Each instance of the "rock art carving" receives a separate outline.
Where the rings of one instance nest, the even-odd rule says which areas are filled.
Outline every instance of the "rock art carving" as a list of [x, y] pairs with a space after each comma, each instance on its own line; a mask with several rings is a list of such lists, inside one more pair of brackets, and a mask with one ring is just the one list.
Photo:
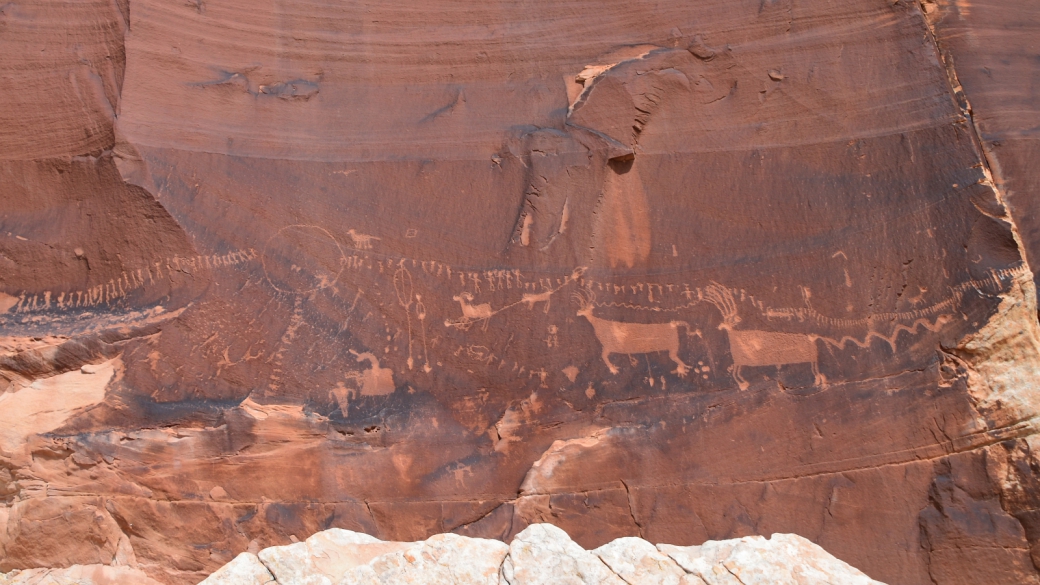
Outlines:
[[[812, 535], [873, 576], [909, 585], [1037, 583], [1038, 507], [1035, 301], [1023, 251], [1040, 251], [1032, 134], [1037, 110], [1036, 0], [912, 2], [821, 0], [633, 2], [429, 3], [366, 2], [356, 15], [335, 1], [283, 3], [82, 0], [74, 2], [9, 2], [0, 8], [0, 178], [0, 392], [7, 416], [20, 430], [0, 451], [0, 571], [131, 561], [167, 585], [192, 585], [239, 554], [284, 544], [334, 525], [410, 542], [447, 530], [507, 541], [527, 523], [551, 517], [589, 552], [622, 535], [686, 545], [769, 529]], [[586, 284], [598, 295], [594, 316], [622, 323], [665, 325], [682, 319], [705, 334], [695, 341], [676, 327], [677, 357], [697, 375], [680, 379], [668, 352], [607, 355], [620, 374], [608, 374], [595, 328], [566, 300]], [[575, 438], [600, 424], [615, 438], [556, 467], [544, 492], [518, 500], [515, 486], [546, 445]], [[827, 391], [785, 392], [784, 380], [796, 371], [808, 386], [811, 363], [751, 366], [765, 345], [804, 350], [763, 361], [818, 360]], [[82, 364], [121, 361], [103, 393], [61, 396]], [[712, 280], [728, 285], [741, 321], [725, 333], [703, 291]], [[626, 546], [596, 556], [634, 581], [626, 565], [666, 561]], [[465, 292], [492, 309], [487, 321], [470, 321], [452, 298]], [[737, 354], [737, 332], [790, 334]], [[589, 266], [584, 283], [567, 280], [574, 266]], [[53, 407], [84, 405], [43, 424]], [[813, 307], [797, 297], [801, 285], [817, 294]], [[732, 577], [719, 550], [718, 579]], [[724, 369], [735, 362], [745, 390]], [[418, 553], [415, 571], [434, 568]]]
[[119, 277], [86, 289], [49, 291], [33, 294], [22, 292], [16, 297], [9, 295], [0, 296], [0, 314], [11, 313], [67, 312], [76, 309], [85, 309], [114, 304], [140, 290], [147, 290], [178, 273], [193, 274], [200, 270], [235, 266], [256, 259], [258, 255], [254, 249], [230, 251], [224, 254], [197, 255], [192, 257], [173, 256], [156, 260], [149, 265], [123, 272]]
[[432, 367], [430, 363], [429, 350], [429, 346], [427, 340], [425, 323], [426, 324], [427, 309], [425, 304], [422, 300], [422, 296], [416, 293], [415, 298], [416, 301], [415, 308], [416, 315], [419, 321], [423, 347], [423, 357], [424, 361], [423, 370], [427, 373], [432, 372]]
[[520, 301], [528, 305], [528, 308], [533, 310], [534, 306], [538, 303], [545, 303], [544, 312], [548, 313], [550, 307], [551, 297], [554, 291], [546, 291], [539, 293], [525, 293]]
[[[741, 372], [747, 367], [776, 367], [803, 363], [811, 366], [814, 376], [814, 385], [824, 385], [827, 379], [819, 372], [817, 339], [840, 349], [850, 344], [865, 348], [872, 339], [881, 339], [893, 347], [900, 333], [914, 334], [920, 330], [938, 332], [952, 317], [937, 310], [952, 308], [962, 293], [972, 287], [998, 287], [1014, 270], [1006, 269], [985, 278], [963, 283], [955, 288], [952, 297], [934, 305], [903, 313], [877, 313], [866, 319], [834, 319], [815, 312], [811, 307], [804, 309], [771, 308], [748, 295], [750, 302], [768, 319], [785, 318], [812, 319], [830, 327], [860, 325], [872, 326], [874, 321], [892, 318], [907, 319], [918, 317], [912, 324], [897, 323], [888, 335], [869, 329], [862, 340], [850, 335], [830, 336], [819, 333], [790, 333], [762, 330], [742, 330], [736, 326], [741, 322], [731, 290], [716, 283], [704, 288], [678, 283], [659, 283], [643, 282], [622, 286], [613, 283], [582, 278], [587, 268], [580, 266], [555, 286], [548, 284], [553, 279], [542, 279], [542, 292], [524, 292], [519, 300], [494, 309], [490, 303], [477, 303], [475, 295], [467, 290], [453, 296], [463, 313], [461, 320], [445, 320], [445, 326], [466, 330], [479, 321], [484, 332], [494, 315], [524, 303], [531, 311], [539, 303], [544, 303], [543, 313], [549, 314], [552, 296], [566, 285], [579, 282], [590, 292], [593, 287], [613, 293], [645, 293], [649, 306], [614, 301], [594, 304], [628, 309], [676, 312], [706, 302], [713, 304], [724, 316], [720, 329], [725, 330], [734, 363], [731, 372], [739, 388], [746, 389], [748, 385]], [[412, 275], [405, 264], [422, 265], [424, 274], [443, 276], [458, 275], [465, 284], [467, 275], [477, 291], [483, 281], [477, 273], [468, 273], [437, 262], [388, 257], [370, 265], [356, 257], [343, 263], [353, 268], [398, 266], [393, 279], [399, 305], [405, 310], [408, 333], [407, 348], [409, 369], [414, 369], [412, 309], [419, 320], [423, 357], [422, 371], [429, 373], [432, 369], [424, 323], [428, 310], [421, 296], [414, 293]], [[666, 351], [677, 366], [673, 373], [685, 375], [690, 367], [671, 349], [673, 336], [650, 324], [611, 322], [592, 316], [599, 323], [615, 323], [614, 330], [623, 324], [635, 327], [642, 325], [650, 328], [643, 334], [664, 339], [644, 346], [658, 349], [638, 350], [641, 346], [615, 339], [597, 329], [597, 336], [607, 335], [606, 352], [632, 355]], [[485, 274], [491, 292], [496, 290], [495, 282], [507, 278], [497, 288], [512, 287], [513, 276], [520, 287], [520, 274], [516, 271], [490, 271]], [[669, 307], [658, 306], [655, 294], [659, 297], [667, 293], [678, 293], [690, 302]], [[686, 321], [674, 321], [666, 325], [674, 329], [686, 325]], [[604, 361], [614, 374], [618, 369], [607, 357]], [[700, 335], [699, 330], [687, 327], [688, 335]], [[634, 331], [626, 331], [620, 336], [629, 339]]]
[[747, 389], [749, 384], [740, 374], [742, 367], [774, 366], [778, 368], [783, 365], [807, 363], [811, 365], [815, 385], [823, 385], [826, 381], [818, 369], [818, 356], [815, 337], [810, 335], [754, 330], [738, 330], [734, 328], [741, 322], [731, 290], [714, 282], [704, 290], [704, 298], [717, 308], [723, 316], [723, 321], [718, 328], [724, 330], [727, 334], [733, 361], [732, 374], [740, 389]]
[[[399, 305], [404, 309], [407, 327], [407, 366], [410, 371], [414, 365], [414, 360], [412, 352], [412, 333], [411, 314], [410, 310], [415, 299], [411, 272], [404, 265], [404, 260], [401, 260], [400, 266], [394, 274], [393, 282]], [[421, 322], [426, 318], [423, 312]]]
[[356, 356], [358, 362], [368, 361], [371, 367], [365, 371], [357, 378], [361, 383], [361, 396], [379, 396], [393, 393], [395, 389], [393, 378], [393, 373], [391, 369], [381, 367], [378, 360], [373, 354], [367, 352], [359, 353], [352, 351], [349, 352]]
[[280, 292], [294, 294], [306, 294], [333, 286], [342, 272], [344, 263], [344, 254], [339, 242], [330, 231], [320, 226], [301, 224], [293, 224], [282, 228], [266, 242], [261, 259], [265, 277], [270, 285]]
[[616, 374], [620, 371], [609, 359], [610, 354], [643, 354], [664, 351], [678, 366], [672, 372], [684, 378], [691, 368], [679, 358], [679, 327], [685, 327], [688, 336], [700, 335], [699, 330], [693, 330], [689, 324], [683, 321], [672, 321], [668, 323], [650, 324], [613, 321], [595, 317], [593, 313], [595, 296], [590, 290], [574, 295], [580, 306], [576, 314], [584, 318], [591, 324], [602, 347], [601, 357], [612, 374]]
[[355, 356], [358, 362], [368, 361], [370, 368], [359, 372], [349, 372], [344, 375], [346, 379], [354, 382], [355, 388], [350, 388], [340, 384], [330, 392], [338, 404], [342, 415], [345, 417], [349, 415], [350, 400], [366, 396], [385, 396], [393, 393], [396, 389], [393, 377], [393, 371], [389, 368], [381, 367], [378, 359], [370, 352], [357, 352], [350, 350], [351, 354]]
[[359, 233], [353, 229], [349, 229], [347, 232], [351, 239], [355, 248], [359, 250], [368, 250], [372, 248], [372, 242], [380, 239], [380, 238], [370, 235]]
[[486, 330], [488, 321], [494, 314], [490, 304], [484, 303], [477, 305], [472, 304], [474, 300], [473, 294], [465, 291], [457, 295], [453, 296], [452, 299], [460, 304], [465, 322], [483, 322], [482, 330]]
[[[466, 330], [475, 322], [483, 322], [482, 330], [486, 330], [489, 319], [502, 312], [513, 308], [521, 304], [526, 304], [532, 310], [536, 304], [542, 302], [547, 303], [543, 312], [548, 313], [550, 300], [553, 295], [563, 288], [578, 281], [585, 272], [586, 267], [577, 267], [562, 280], [558, 278], [556, 286], [550, 285], [551, 279], [543, 280], [541, 285], [544, 291], [537, 293], [523, 293], [522, 299], [494, 310], [489, 303], [474, 304], [475, 298], [473, 294], [468, 291], [464, 291], [452, 297], [454, 301], [459, 303], [463, 314], [462, 318], [454, 321], [450, 320], [445, 320], [445, 326]], [[512, 288], [507, 277], [507, 287]], [[519, 286], [519, 272], [516, 277]], [[511, 273], [504, 273], [508, 278]], [[494, 282], [489, 276], [489, 282]], [[493, 283], [491, 290], [495, 290]], [[532, 283], [523, 283], [528, 286]]]

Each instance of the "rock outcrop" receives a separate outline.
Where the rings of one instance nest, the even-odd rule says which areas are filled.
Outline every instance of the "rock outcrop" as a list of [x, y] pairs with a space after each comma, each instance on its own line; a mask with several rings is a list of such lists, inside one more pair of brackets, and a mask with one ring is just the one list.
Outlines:
[[75, 565], [69, 568], [55, 569], [39, 569], [17, 570], [7, 574], [0, 573], [0, 585], [160, 585], [160, 583], [150, 578], [140, 569], [122, 566], [94, 565]]
[[516, 535], [509, 547], [497, 541], [442, 534], [417, 543], [384, 542], [362, 534], [337, 529], [321, 532], [300, 543], [266, 549], [257, 554], [243, 553], [207, 578], [200, 585], [404, 585], [844, 585], [882, 585], [800, 536], [774, 533], [768, 540], [758, 535], [725, 541], [710, 541], [700, 546], [653, 545], [638, 537], [620, 538], [589, 552], [571, 540], [566, 533], [552, 525], [535, 523]]
[[[609, 581], [654, 565], [689, 568], [660, 550], [607, 544], [629, 536], [687, 546], [760, 534], [799, 533], [880, 581], [912, 585], [1040, 585], [1040, 335], [1035, 294], [1039, 253], [1040, 23], [1037, 0], [467, 0], [408, 2], [385, 0], [0, 0], [0, 572], [119, 566], [167, 585], [193, 585], [244, 553], [283, 547], [326, 571], [315, 550], [338, 543], [297, 540], [334, 528], [429, 548], [373, 551], [385, 571], [434, 573], [454, 563], [451, 534], [511, 543], [529, 526], [548, 522], [566, 531], [583, 553], [559, 540], [530, 545], [570, 571]], [[247, 556], [236, 569], [261, 580], [265, 574]], [[508, 555], [514, 576], [539, 569]]]

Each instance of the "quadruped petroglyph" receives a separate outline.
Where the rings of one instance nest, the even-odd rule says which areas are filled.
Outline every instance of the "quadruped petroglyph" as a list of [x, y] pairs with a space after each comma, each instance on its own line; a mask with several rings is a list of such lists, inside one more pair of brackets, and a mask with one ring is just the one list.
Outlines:
[[353, 383], [353, 388], [346, 386], [341, 382], [330, 392], [338, 405], [343, 416], [348, 416], [350, 402], [362, 396], [385, 396], [391, 394], [395, 391], [395, 387], [392, 369], [381, 367], [378, 358], [370, 352], [357, 352], [349, 350], [351, 354], [355, 356], [358, 362], [368, 362], [369, 368], [359, 372], [348, 372], [344, 374], [345, 379]]
[[468, 324], [475, 321], [479, 321], [483, 323], [482, 329], [486, 330], [489, 319], [495, 314], [491, 307], [488, 303], [477, 305], [472, 304], [474, 297], [469, 291], [464, 291], [458, 295], [452, 296], [453, 300], [459, 303], [463, 314], [463, 321], [452, 323], [452, 325], [457, 325]]
[[575, 296], [579, 303], [577, 315], [586, 319], [593, 327], [596, 337], [602, 347], [601, 357], [612, 374], [617, 374], [619, 370], [610, 360], [610, 354], [643, 354], [664, 351], [677, 366], [673, 373], [684, 378], [690, 369], [678, 356], [680, 346], [678, 331], [680, 327], [685, 328], [688, 336], [701, 335], [701, 331], [692, 329], [689, 323], [682, 321], [672, 321], [660, 324], [635, 323], [606, 320], [593, 316], [595, 295], [591, 293], [584, 295], [578, 292]]
[[[348, 369], [331, 395], [345, 414], [352, 399], [387, 396], [401, 387], [434, 383], [437, 369], [448, 364], [469, 373], [536, 383], [538, 388], [587, 386], [586, 375], [601, 380], [642, 369], [645, 383], [664, 388], [697, 388], [720, 385], [746, 389], [774, 371], [777, 381], [786, 367], [812, 372], [812, 387], [823, 388], [842, 381], [823, 372], [833, 373], [828, 351], [869, 351], [872, 343], [881, 341], [894, 352], [900, 339], [938, 333], [961, 317], [957, 309], [970, 290], [1001, 292], [1022, 267], [989, 271], [984, 277], [954, 285], [946, 296], [929, 305], [902, 312], [871, 312], [860, 318], [833, 318], [812, 308], [804, 288], [805, 307], [773, 306], [757, 294], [710, 280], [705, 284], [601, 275], [582, 265], [561, 274], [533, 273], [516, 269], [471, 270], [442, 262], [381, 253], [379, 237], [346, 228], [338, 237], [326, 227], [298, 224], [281, 229], [269, 241], [261, 257], [266, 280], [277, 292], [293, 294], [293, 316], [274, 358], [278, 362], [301, 326], [322, 327], [305, 315], [318, 294], [336, 300], [350, 313], [334, 333], [351, 335], [350, 350], [368, 369]], [[381, 314], [385, 327], [373, 329], [368, 317]], [[663, 363], [670, 365], [671, 379], [653, 371]], [[271, 388], [279, 384], [280, 371], [273, 372]], [[563, 352], [568, 352], [569, 362], [562, 363]], [[443, 322], [443, 328], [427, 326]]]
[[[542, 302], [546, 304], [543, 312], [548, 313], [551, 297], [565, 287], [574, 284], [588, 268], [578, 267], [553, 287], [550, 279], [540, 279], [538, 285], [542, 290], [537, 293], [523, 293], [520, 300], [510, 303], [496, 310], [488, 303], [474, 304], [474, 294], [468, 291], [463, 291], [451, 298], [459, 303], [462, 313], [461, 319], [445, 321], [445, 326], [466, 330], [475, 322], [482, 322], [482, 330], [486, 330], [488, 321], [496, 315], [522, 304], [527, 305], [529, 309], [533, 309], [536, 304]], [[520, 281], [520, 274], [518, 270], [510, 274], [515, 277], [518, 285]], [[494, 281], [489, 279], [491, 283], [491, 291], [495, 290]], [[530, 288], [531, 283], [523, 283], [526, 288]], [[476, 288], [479, 292], [479, 283]]]
[[[389, 396], [399, 389], [438, 383], [438, 371], [480, 375], [501, 384], [533, 384], [538, 388], [586, 388], [590, 380], [628, 384], [635, 378], [669, 392], [724, 386], [746, 389], [759, 382], [812, 371], [811, 385], [819, 389], [845, 380], [836, 370], [834, 352], [867, 352], [884, 346], [893, 352], [913, 338], [937, 334], [965, 318], [960, 308], [968, 295], [1001, 293], [1025, 267], [991, 270], [982, 277], [956, 284], [936, 302], [905, 311], [872, 311], [861, 317], [832, 317], [813, 308], [804, 289], [804, 307], [775, 306], [763, 297], [763, 291], [750, 292], [708, 279], [706, 283], [605, 274], [580, 265], [565, 272], [535, 272], [512, 268], [472, 269], [437, 261], [383, 253], [381, 238], [350, 228], [337, 231], [317, 225], [293, 224], [276, 231], [260, 252], [250, 248], [218, 254], [165, 258], [126, 273], [117, 280], [85, 290], [8, 295], [5, 316], [40, 314], [113, 305], [138, 290], [158, 285], [176, 275], [225, 269], [263, 273], [259, 282], [268, 284], [291, 310], [283, 329], [265, 354], [269, 365], [265, 393], [281, 392], [288, 379], [285, 369], [291, 354], [308, 350], [296, 340], [321, 335], [342, 353], [350, 352], [357, 358], [339, 366], [341, 379], [328, 395], [345, 413], [355, 401]], [[334, 325], [325, 324], [317, 306], [342, 306]], [[233, 362], [226, 356], [218, 370]]]
[[704, 298], [718, 309], [724, 319], [718, 328], [726, 332], [733, 361], [732, 374], [740, 389], [747, 389], [748, 383], [740, 374], [742, 367], [771, 366], [778, 367], [787, 364], [810, 363], [816, 385], [822, 385], [826, 381], [819, 371], [817, 350], [815, 339], [813, 335], [754, 330], [739, 330], [735, 327], [741, 322], [732, 293], [729, 289], [717, 283], [713, 283], [704, 290]]
[[369, 235], [356, 232], [354, 229], [349, 229], [347, 232], [351, 239], [355, 248], [361, 250], [368, 250], [372, 248], [373, 241], [381, 239], [380, 238]]

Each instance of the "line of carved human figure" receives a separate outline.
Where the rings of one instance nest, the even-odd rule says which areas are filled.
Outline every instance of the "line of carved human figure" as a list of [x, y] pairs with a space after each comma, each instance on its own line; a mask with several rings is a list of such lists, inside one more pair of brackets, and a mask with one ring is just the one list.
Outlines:
[[123, 272], [119, 277], [86, 289], [67, 291], [46, 291], [34, 294], [20, 293], [15, 304], [8, 309], [8, 313], [29, 313], [51, 311], [60, 311], [77, 308], [94, 307], [107, 304], [125, 297], [135, 290], [155, 284], [166, 275], [171, 275], [175, 272], [195, 272], [204, 268], [211, 269], [236, 265], [258, 258], [257, 252], [252, 249], [231, 251], [225, 254], [201, 255], [190, 257], [175, 256], [156, 261], [151, 265]]
[[[355, 254], [340, 257], [344, 268], [392, 273], [399, 302], [409, 316], [409, 370], [412, 366], [411, 309], [415, 309], [425, 345], [426, 308], [421, 295], [413, 293], [410, 266], [463, 288], [451, 298], [460, 305], [461, 317], [445, 319], [444, 326], [467, 332], [474, 323], [486, 330], [492, 317], [523, 304], [530, 310], [542, 303], [543, 312], [548, 313], [553, 296], [566, 288], [573, 288], [579, 315], [590, 324], [601, 347], [601, 357], [611, 373], [619, 373], [609, 356], [616, 354], [631, 355], [665, 352], [676, 365], [673, 373], [684, 377], [692, 368], [679, 357], [681, 329], [688, 337], [703, 336], [700, 330], [681, 320], [658, 323], [607, 320], [594, 314], [595, 309], [607, 307], [678, 313], [700, 303], [711, 303], [723, 316], [719, 328], [726, 332], [733, 363], [732, 374], [742, 389], [747, 387], [740, 368], [792, 364], [810, 364], [816, 385], [827, 381], [819, 371], [817, 340], [842, 349], [847, 346], [867, 347], [873, 340], [882, 340], [894, 350], [899, 335], [942, 330], [968, 289], [990, 289], [999, 293], [1006, 288], [1006, 280], [1020, 276], [1027, 270], [1024, 265], [991, 271], [986, 277], [954, 285], [948, 297], [929, 306], [909, 311], [878, 313], [855, 319], [829, 317], [808, 306], [801, 308], [773, 308], [742, 290], [732, 289], [714, 282], [702, 288], [685, 283], [620, 283], [591, 278], [586, 267], [577, 267], [568, 274], [530, 278], [518, 269], [462, 270], [440, 262], [382, 255], [369, 251], [376, 238], [354, 233]], [[221, 254], [167, 258], [90, 289], [57, 293], [21, 294], [8, 312], [23, 313], [97, 306], [121, 299], [133, 290], [153, 284], [167, 273], [234, 266], [258, 258], [256, 250], [248, 249]], [[768, 321], [787, 320], [809, 321], [828, 328], [867, 327], [862, 336], [846, 335], [832, 337], [816, 333], [796, 333], [757, 329], [742, 329], [737, 297], [741, 305], [754, 307]], [[518, 290], [520, 297], [495, 309], [490, 302], [477, 303], [476, 294], [490, 294]], [[875, 330], [876, 324], [896, 322], [888, 334]], [[608, 295], [615, 300], [596, 302], [596, 292]], [[649, 305], [627, 302], [644, 296]], [[424, 348], [425, 368], [429, 372], [430, 363]], [[662, 302], [672, 297], [677, 302], [667, 306]]]
[[[371, 251], [373, 238], [351, 235], [356, 253], [342, 259], [345, 267], [355, 270], [376, 270], [380, 273], [393, 272], [400, 303], [407, 313], [412, 301], [410, 267], [462, 287], [451, 299], [459, 304], [460, 317], [443, 321], [446, 327], [467, 331], [476, 323], [485, 331], [491, 319], [503, 312], [523, 304], [530, 309], [541, 303], [547, 314], [553, 296], [565, 288], [574, 286], [578, 308], [577, 315], [589, 322], [601, 347], [601, 358], [612, 374], [619, 371], [609, 357], [615, 354], [632, 355], [665, 352], [676, 365], [675, 374], [685, 377], [692, 368], [679, 357], [681, 328], [690, 337], [703, 335], [686, 321], [674, 320], [664, 323], [645, 323], [604, 319], [593, 314], [597, 308], [612, 307], [659, 312], [679, 312], [705, 302], [714, 306], [723, 318], [718, 328], [726, 332], [733, 363], [731, 372], [739, 387], [747, 389], [748, 383], [741, 375], [741, 368], [793, 364], [810, 364], [815, 385], [824, 385], [827, 379], [819, 372], [817, 340], [841, 349], [851, 344], [864, 349], [874, 340], [884, 341], [894, 352], [899, 335], [913, 335], [923, 331], [938, 332], [950, 321], [965, 292], [971, 289], [991, 289], [995, 293], [1003, 292], [1009, 279], [1020, 277], [1028, 271], [1025, 265], [991, 271], [983, 278], [964, 282], [952, 287], [950, 296], [928, 306], [907, 311], [875, 313], [859, 318], [836, 318], [821, 314], [807, 303], [805, 308], [773, 308], [743, 290], [731, 289], [715, 282], [705, 287], [692, 286], [688, 283], [662, 283], [650, 282], [622, 283], [590, 278], [587, 267], [577, 267], [567, 275], [551, 275], [532, 279], [517, 269], [497, 270], [464, 270], [441, 262], [383, 255]], [[736, 297], [739, 293], [740, 304], [754, 306], [767, 321], [786, 320], [810, 321], [823, 327], [844, 329], [866, 327], [861, 337], [842, 335], [836, 338], [816, 333], [800, 333], [742, 328]], [[520, 290], [520, 298], [495, 308], [491, 301], [477, 302], [483, 286], [490, 293]], [[409, 291], [405, 300], [399, 287], [402, 274], [407, 276]], [[596, 303], [596, 291], [609, 295], [612, 300]], [[892, 321], [891, 332], [883, 333], [876, 328]], [[411, 366], [411, 326], [409, 321], [409, 370]], [[669, 298], [679, 301], [667, 307], [661, 302]]]
[[[825, 385], [826, 379], [819, 370], [817, 340], [841, 349], [851, 344], [864, 349], [874, 340], [884, 341], [894, 352], [900, 334], [914, 335], [923, 330], [935, 333], [953, 319], [952, 313], [968, 289], [989, 289], [999, 293], [1007, 287], [1005, 280], [1022, 276], [1027, 269], [1023, 266], [992, 271], [984, 278], [962, 283], [954, 287], [951, 296], [930, 306], [910, 311], [882, 313], [859, 319], [835, 319], [820, 314], [813, 309], [769, 309], [758, 303], [751, 303], [769, 317], [809, 319], [825, 325], [846, 327], [867, 326], [861, 338], [846, 334], [836, 338], [816, 333], [797, 333], [739, 328], [741, 322], [734, 290], [717, 283], [691, 289], [687, 298], [694, 299], [682, 308], [701, 302], [710, 303], [721, 313], [722, 321], [718, 328], [726, 332], [732, 360], [732, 375], [742, 390], [749, 386], [740, 373], [743, 367], [781, 366], [791, 364], [810, 364], [816, 385]], [[601, 347], [601, 358], [612, 374], [620, 372], [610, 359], [613, 354], [631, 355], [665, 352], [677, 367], [671, 372], [683, 378], [691, 369], [679, 356], [681, 328], [690, 337], [703, 335], [686, 321], [674, 320], [663, 323], [644, 323], [603, 319], [593, 312], [605, 304], [596, 302], [592, 286], [581, 278], [577, 270], [571, 280], [547, 292], [549, 296], [570, 283], [577, 284], [576, 298], [579, 307], [576, 314], [589, 322]], [[452, 298], [461, 304], [462, 319], [445, 321], [446, 326], [467, 329], [471, 323], [482, 321], [486, 330], [488, 320], [501, 311], [531, 299], [528, 294], [519, 301], [494, 311], [489, 304], [472, 305], [473, 295], [464, 291]], [[875, 325], [899, 320], [885, 333], [875, 330]]]

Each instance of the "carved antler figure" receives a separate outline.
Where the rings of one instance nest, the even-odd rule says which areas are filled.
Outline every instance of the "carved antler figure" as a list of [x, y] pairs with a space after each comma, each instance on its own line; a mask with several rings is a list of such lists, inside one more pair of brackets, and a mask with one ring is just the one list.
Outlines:
[[714, 305], [720, 312], [723, 318], [723, 324], [729, 327], [733, 327], [742, 320], [737, 313], [736, 303], [730, 290], [716, 282], [712, 282], [704, 291], [705, 300]]
[[489, 303], [485, 303], [477, 305], [473, 305], [474, 297], [471, 293], [465, 291], [453, 297], [453, 301], [459, 302], [464, 318], [470, 321], [483, 321], [483, 325], [482, 330], [487, 330], [488, 320], [495, 314]]

